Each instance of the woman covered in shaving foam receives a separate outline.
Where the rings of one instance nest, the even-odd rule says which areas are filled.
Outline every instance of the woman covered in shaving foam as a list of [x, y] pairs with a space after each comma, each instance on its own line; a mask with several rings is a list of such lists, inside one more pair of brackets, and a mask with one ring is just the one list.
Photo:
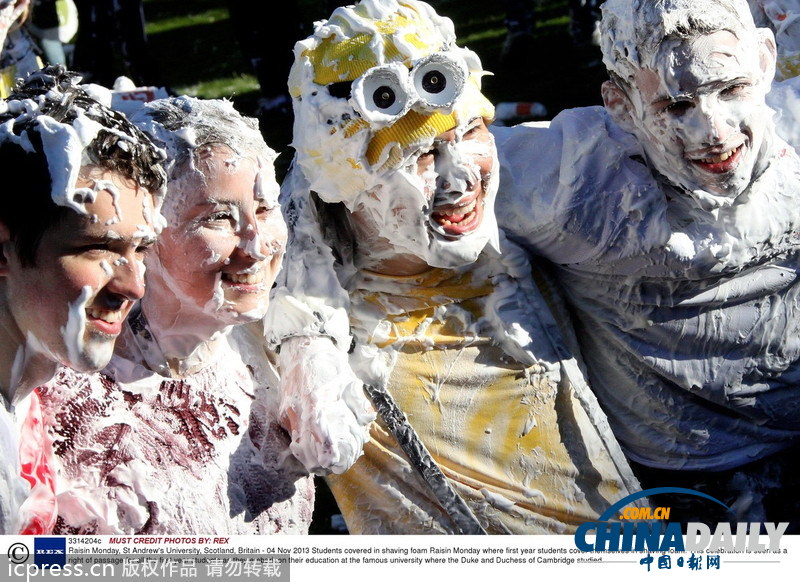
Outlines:
[[[638, 487], [585, 382], [550, 307], [531, 277], [531, 263], [498, 231], [493, 208], [498, 183], [495, 145], [487, 127], [495, 111], [480, 91], [481, 64], [473, 52], [456, 46], [452, 23], [419, 1], [366, 0], [335, 11], [330, 19], [317, 24], [314, 35], [297, 44], [289, 86], [294, 101], [296, 158], [282, 190], [291, 224], [288, 258], [271, 307], [270, 341], [280, 342], [284, 408], [293, 430], [293, 448], [309, 467], [329, 474], [328, 481], [351, 533], [568, 533]], [[379, 417], [371, 424], [362, 455], [348, 470], [346, 454], [331, 454], [342, 439], [298, 403], [308, 402], [306, 395], [328, 389], [338, 395], [331, 370], [346, 370], [348, 362], [372, 398]], [[357, 435], [368, 416], [353, 390], [341, 390], [352, 410], [350, 435]], [[392, 413], [393, 406], [406, 415], [409, 425]], [[345, 373], [336, 379], [352, 387]]]
[[307, 533], [314, 501], [313, 481], [287, 451], [288, 437], [276, 422], [276, 372], [264, 351], [260, 325], [254, 334], [249, 327], [263, 319], [269, 300], [269, 291], [281, 265], [287, 232], [277, 199], [273, 151], [267, 147], [254, 121], [240, 116], [228, 102], [200, 100], [184, 97], [151, 102], [133, 120], [163, 145], [168, 154], [168, 192], [163, 211], [167, 224], [154, 251], [147, 258], [147, 292], [125, 329], [114, 358], [103, 374], [88, 378], [65, 372], [49, 385], [44, 400], [60, 468], [58, 531], [105, 533]]

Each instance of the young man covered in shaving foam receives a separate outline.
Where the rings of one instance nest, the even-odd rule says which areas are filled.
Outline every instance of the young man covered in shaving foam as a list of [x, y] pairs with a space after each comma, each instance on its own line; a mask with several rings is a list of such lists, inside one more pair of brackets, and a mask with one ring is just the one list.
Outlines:
[[[311, 469], [330, 471], [328, 482], [351, 533], [568, 533], [638, 488], [549, 306], [531, 276], [531, 266], [520, 249], [509, 243], [498, 229], [493, 212], [499, 177], [494, 141], [487, 127], [495, 111], [480, 91], [481, 64], [474, 52], [457, 47], [452, 23], [424, 3], [411, 0], [366, 0], [335, 11], [329, 20], [318, 23], [314, 35], [298, 43], [289, 84], [295, 107], [294, 164], [284, 184], [291, 233], [289, 252], [268, 329], [271, 341], [280, 342], [285, 411], [293, 431], [293, 448]], [[345, 395], [336, 403], [350, 406], [349, 441], [323, 425], [304, 402], [337, 398], [343, 385]], [[371, 415], [355, 389], [365, 384], [378, 412], [360, 458], [347, 470], [349, 449], [338, 455], [337, 443], [353, 444]], [[357, 378], [333, 378], [333, 369], [347, 370], [350, 364]]]
[[287, 233], [280, 207], [274, 169], [275, 154], [265, 143], [255, 120], [241, 116], [228, 101], [178, 97], [150, 102], [130, 118], [164, 147], [169, 161], [167, 191], [162, 212], [167, 221], [156, 246], [147, 258], [147, 292], [125, 325], [111, 364], [99, 374], [88, 376], [64, 370], [41, 391], [46, 421], [54, 440], [59, 477], [57, 531], [62, 533], [189, 534], [307, 534], [314, 505], [313, 479], [288, 451], [288, 436], [277, 420], [276, 370], [265, 352], [262, 332], [250, 333], [247, 326], [261, 323], [269, 302], [269, 292], [281, 265]]
[[[579, 323], [578, 334], [592, 387], [644, 486], [683, 486], [709, 493], [734, 510], [715, 512], [716, 504], [701, 500], [686, 509], [683, 519], [713, 521], [798, 521], [796, 451], [800, 436], [800, 161], [794, 150], [776, 136], [771, 111], [764, 102], [775, 71], [776, 47], [771, 30], [755, 27], [746, 0], [607, 0], [603, 6], [602, 49], [611, 80], [602, 85], [605, 106], [564, 111], [545, 128], [535, 124], [494, 130], [502, 162], [500, 222], [522, 245], [550, 260]], [[672, 501], [672, 518], [695, 498], [677, 496]]]
[[162, 156], [146, 136], [123, 117], [90, 98], [62, 68], [47, 68], [32, 75], [0, 105], [0, 172], [4, 178], [0, 219], [0, 380], [3, 460], [0, 484], [0, 532], [5, 533], [49, 533], [56, 521], [52, 458], [49, 438], [44, 433], [38, 394], [34, 389], [52, 378], [60, 364], [88, 373], [107, 365], [127, 314], [144, 293], [143, 256], [155, 241], [161, 220], [158, 208], [165, 175], [159, 164]]

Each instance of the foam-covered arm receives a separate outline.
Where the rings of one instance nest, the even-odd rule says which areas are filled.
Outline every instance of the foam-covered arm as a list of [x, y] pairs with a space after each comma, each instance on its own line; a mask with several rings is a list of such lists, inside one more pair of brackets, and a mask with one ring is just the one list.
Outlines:
[[282, 185], [281, 201], [289, 229], [289, 238], [283, 264], [271, 296], [270, 307], [265, 319], [265, 336], [269, 347], [276, 350], [286, 337], [326, 335], [343, 351], [349, 351], [351, 340], [348, 311], [349, 298], [339, 279], [334, 255], [329, 242], [323, 233], [321, 222], [306, 183], [300, 172], [290, 171]]
[[330, 232], [336, 230], [329, 217], [322, 219], [307, 184], [299, 171], [291, 171], [283, 183], [281, 199], [289, 228], [289, 241], [283, 264], [265, 321], [265, 335], [268, 346], [278, 352], [280, 406], [281, 423], [292, 433], [291, 451], [308, 470], [317, 474], [342, 473], [357, 460], [368, 437], [368, 426], [375, 416], [363, 389], [363, 385], [353, 372], [347, 359], [352, 341], [349, 319], [349, 297], [340, 280], [347, 268], [340, 249], [334, 254]]
[[0, 51], [4, 48], [6, 39], [12, 27], [23, 14], [30, 4], [30, 0], [19, 0], [16, 2], [0, 2]]
[[349, 365], [347, 353], [337, 348], [328, 336], [286, 338], [282, 344], [279, 359], [281, 372], [280, 391], [280, 416], [292, 437], [290, 449], [309, 471], [320, 475], [345, 472], [358, 458], [368, 438], [368, 426], [376, 416], [363, 390], [363, 384], [355, 375]]

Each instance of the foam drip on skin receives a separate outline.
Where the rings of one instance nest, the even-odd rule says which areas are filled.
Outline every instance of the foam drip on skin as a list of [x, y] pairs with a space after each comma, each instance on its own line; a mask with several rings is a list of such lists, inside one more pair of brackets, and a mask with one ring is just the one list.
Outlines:
[[[445, 153], [438, 155], [435, 166], [418, 176], [416, 162], [419, 157], [428, 152], [433, 145], [418, 149], [403, 168], [375, 176], [376, 187], [355, 198], [357, 213], [364, 214], [363, 222], [375, 224], [380, 237], [389, 242], [388, 246], [371, 245], [359, 247], [366, 264], [378, 264], [405, 252], [418, 257], [431, 266], [448, 268], [466, 265], [475, 260], [488, 243], [496, 250], [498, 243], [498, 230], [493, 208], [498, 182], [494, 172], [490, 172], [483, 180], [476, 158], [492, 158], [494, 168], [497, 163], [492, 141], [463, 139], [463, 135], [472, 125], [468, 124], [456, 129], [456, 142], [436, 146], [444, 149]], [[447, 231], [441, 217], [436, 215], [436, 208], [445, 205], [455, 205], [475, 195], [475, 188], [466, 192], [467, 182], [484, 186], [472, 211], [478, 210], [482, 214], [480, 225], [462, 234]], [[450, 186], [444, 190], [441, 183], [450, 181]]]
[[145, 196], [143, 200], [144, 204], [143, 211], [143, 217], [145, 224], [142, 228], [142, 230], [150, 230], [154, 235], [161, 232], [167, 225], [166, 219], [161, 212], [160, 209], [154, 206], [150, 197]]
[[[52, 185], [52, 198], [57, 205], [70, 207], [83, 214], [88, 214], [85, 204], [94, 200], [93, 196], [87, 196], [86, 188], [76, 192], [76, 183], [82, 167], [89, 164], [84, 155], [85, 149], [92, 142], [103, 127], [100, 123], [90, 119], [81, 113], [71, 125], [61, 123], [47, 116], [38, 117], [39, 136], [41, 136], [44, 153], [47, 159]], [[110, 184], [112, 193], [117, 191], [113, 184]], [[95, 191], [102, 186], [95, 185]]]
[[[100, 265], [105, 275], [109, 278], [113, 276], [113, 270], [106, 260], [101, 260]], [[117, 262], [116, 260], [115, 263]]]
[[[226, 300], [226, 288], [230, 285], [256, 285], [247, 281], [247, 276], [268, 275], [272, 270], [269, 261], [283, 252], [284, 243], [277, 238], [280, 232], [286, 232], [279, 212], [274, 213], [272, 219], [259, 229], [254, 226], [259, 223], [253, 207], [253, 216], [245, 217], [239, 205], [224, 203], [224, 210], [231, 215], [231, 235], [238, 237], [237, 248], [254, 261], [250, 266], [241, 269], [234, 274], [246, 279], [239, 284], [220, 270], [214, 273], [211, 295], [204, 304], [195, 305], [194, 300], [175, 291], [181, 287], [168, 270], [156, 259], [149, 267], [157, 272], [161, 281], [158, 285], [159, 292], [169, 294], [171, 300], [179, 306], [172, 316], [151, 316], [149, 323], [166, 357], [180, 360], [180, 370], [189, 370], [206, 359], [215, 342], [230, 333], [234, 326], [263, 318], [269, 302], [269, 288], [254, 292], [260, 293], [257, 306], [247, 311], [239, 313], [237, 299]], [[267, 208], [276, 208], [278, 188], [271, 164], [259, 156], [254, 161], [258, 169], [252, 188], [256, 201], [264, 201]], [[181, 177], [174, 180], [171, 187], [172, 209], [191, 203], [188, 193], [198, 186], [193, 182], [205, 174], [192, 157], [189, 168]], [[201, 265], [207, 267], [219, 263], [220, 267], [230, 264], [230, 257], [220, 262], [223, 253], [212, 246], [207, 249], [208, 255], [201, 259]], [[222, 160], [218, 171], [237, 172], [246, 156], [233, 155]], [[197, 309], [205, 316], [193, 319], [186, 316]], [[203, 228], [201, 221], [188, 226], [189, 230]], [[160, 308], [153, 309], [151, 302], [146, 312], [160, 313]], [[266, 234], [275, 235], [275, 239], [266, 241], [261, 237]], [[183, 138], [195, 137], [193, 132], [186, 132]], [[168, 219], [173, 223], [178, 219], [174, 216]], [[269, 169], [273, 172], [270, 181]], [[268, 255], [261, 250], [266, 248]]]
[[[28, 368], [30, 361], [34, 359], [42, 359], [51, 362], [56, 362], [58, 359], [47, 346], [36, 337], [32, 332], [28, 331], [26, 335], [25, 342], [17, 348], [11, 368], [9, 376], [9, 382], [3, 386], [19, 387], [23, 385], [24, 379], [24, 375]], [[10, 398], [10, 404], [15, 405], [28, 396], [35, 386], [31, 386], [26, 390], [18, 390], [14, 391]], [[2, 400], [2, 395], [0, 395], [0, 400]]]
[[[772, 70], [768, 46], [772, 44], [770, 31], [763, 29], [755, 30], [747, 3], [738, 0], [729, 6], [735, 15], [719, 10], [706, 10], [695, 17], [714, 33], [685, 40], [673, 37], [687, 26], [685, 11], [675, 10], [667, 14], [657, 13], [664, 22], [648, 27], [648, 38], [639, 38], [636, 29], [654, 15], [647, 11], [625, 10], [618, 6], [609, 9], [612, 15], [604, 25], [604, 57], [606, 65], [637, 89], [628, 92], [633, 102], [634, 127], [627, 129], [637, 135], [653, 168], [693, 198], [702, 209], [711, 210], [730, 205], [763, 169], [758, 164], [771, 147], [770, 111], [762, 102], [769, 88]], [[650, 114], [650, 119], [643, 119], [644, 111], [650, 106], [655, 110], [670, 105], [670, 97], [678, 109]], [[641, 49], [661, 40], [661, 35], [667, 37], [656, 51]], [[636, 50], [625, 39], [638, 39]]]
[[212, 296], [203, 308], [203, 310], [208, 314], [214, 314], [222, 310], [226, 303], [222, 280], [222, 273], [219, 271], [216, 275], [216, 279]]
[[87, 328], [87, 317], [86, 310], [90, 300], [95, 292], [91, 286], [84, 286], [78, 298], [70, 305], [67, 322], [61, 333], [63, 337], [70, 363], [77, 365], [87, 357], [94, 362], [102, 362], [110, 359], [113, 348], [113, 342], [100, 342], [93, 350], [87, 350], [85, 336], [85, 332]]

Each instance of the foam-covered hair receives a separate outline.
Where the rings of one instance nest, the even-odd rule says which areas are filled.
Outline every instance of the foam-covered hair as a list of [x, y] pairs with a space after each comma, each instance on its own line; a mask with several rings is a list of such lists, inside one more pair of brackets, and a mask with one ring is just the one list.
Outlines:
[[[30, 74], [24, 81], [18, 83], [7, 99], [0, 103], [0, 145], [14, 144], [28, 152], [47, 156], [56, 151], [49, 149], [53, 139], [62, 141], [67, 154], [80, 154], [82, 165], [91, 165], [114, 171], [132, 180], [154, 194], [160, 194], [165, 178], [160, 162], [164, 159], [163, 154], [148, 137], [122, 114], [103, 105], [88, 94], [80, 85], [80, 76], [57, 64]], [[53, 175], [56, 168], [51, 165], [51, 178], [56, 189], [57, 176]], [[54, 202], [59, 203], [60, 193], [54, 192]]]
[[156, 197], [154, 208], [157, 213], [166, 179], [162, 164], [164, 153], [122, 114], [105, 106], [90, 96], [80, 84], [80, 77], [58, 64], [36, 71], [17, 84], [8, 98], [0, 102], [0, 173], [4, 181], [3, 201], [0, 205], [0, 219], [9, 229], [23, 264], [34, 264], [38, 242], [46, 229], [60, 218], [62, 212], [71, 211], [86, 213], [87, 191], [75, 187], [81, 168], [89, 166], [114, 173], [135, 183]]
[[230, 101], [219, 99], [200, 99], [187, 96], [182, 96], [156, 100], [145, 104], [131, 119], [165, 150], [169, 163], [170, 178], [174, 177], [172, 172], [181, 171], [183, 164], [190, 162], [195, 151], [224, 145], [239, 156], [250, 154], [272, 163], [276, 157], [276, 152], [267, 145], [259, 128], [257, 119], [244, 116], [238, 112]]
[[602, 4], [601, 35], [601, 46], [604, 64], [611, 75], [618, 83], [631, 84], [637, 71], [643, 68], [655, 69], [654, 60], [663, 41], [670, 38], [683, 39], [709, 34], [725, 29], [738, 37], [742, 31], [756, 29], [747, 0], [607, 0]]

